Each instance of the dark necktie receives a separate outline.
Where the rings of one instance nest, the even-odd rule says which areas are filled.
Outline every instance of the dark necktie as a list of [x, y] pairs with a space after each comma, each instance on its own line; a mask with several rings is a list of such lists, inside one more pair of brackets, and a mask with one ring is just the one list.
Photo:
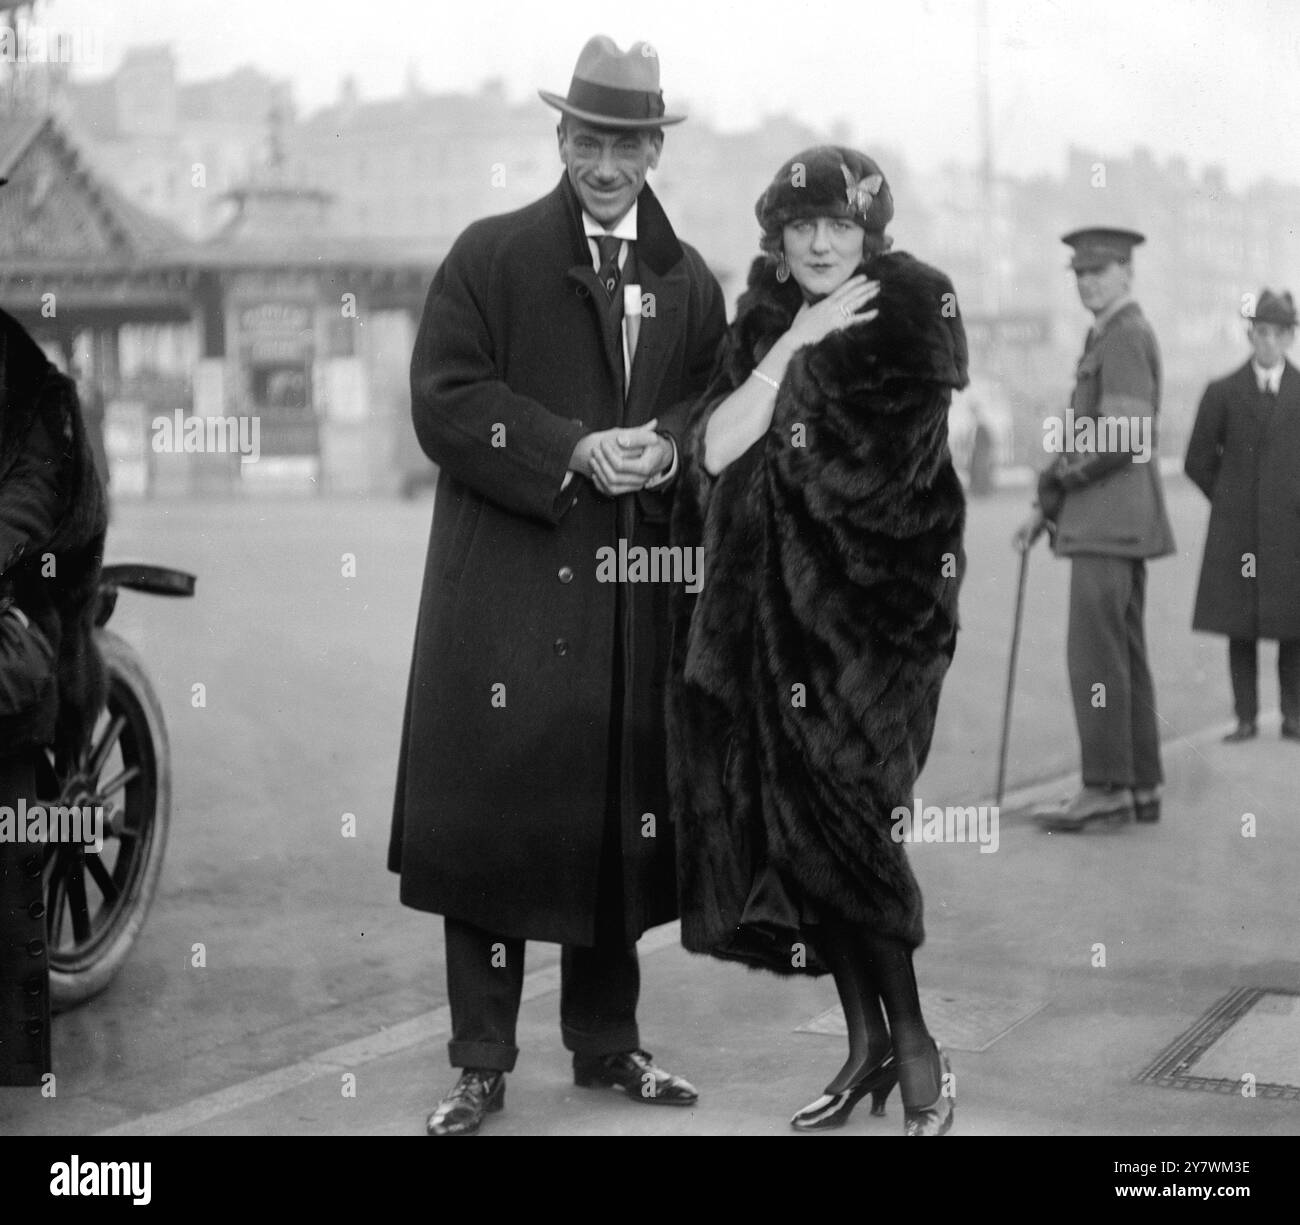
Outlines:
[[1267, 434], [1272, 424], [1277, 397], [1266, 382], [1259, 390], [1258, 403], [1258, 416], [1259, 428]]
[[604, 235], [597, 238], [601, 263], [598, 276], [610, 299], [613, 300], [617, 291], [621, 275], [619, 267], [619, 256], [623, 240], [611, 235]]

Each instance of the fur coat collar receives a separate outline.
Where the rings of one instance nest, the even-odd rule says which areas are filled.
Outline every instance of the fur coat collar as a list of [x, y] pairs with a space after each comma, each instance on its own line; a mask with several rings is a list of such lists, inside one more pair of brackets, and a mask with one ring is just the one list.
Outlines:
[[963, 571], [964, 498], [947, 445], [947, 416], [952, 390], [966, 385], [966, 343], [951, 283], [938, 271], [902, 253], [877, 255], [863, 269], [880, 282], [877, 319], [836, 332], [795, 354], [781, 383], [769, 432], [713, 481], [698, 462], [707, 416], [746, 377], [792, 320], [802, 301], [796, 284], [777, 282], [767, 261], [757, 260], [720, 353], [713, 382], [687, 434], [688, 465], [675, 500], [674, 529], [678, 542], [704, 546], [704, 584], [698, 597], [677, 593], [667, 702], [670, 782], [677, 825], [683, 940], [688, 948], [744, 960], [784, 973], [812, 968], [791, 952], [813, 912], [828, 909], [914, 947], [923, 940], [922, 901], [903, 848], [891, 835], [893, 808], [912, 804], [914, 784], [928, 753], [941, 686], [956, 643], [958, 591]]

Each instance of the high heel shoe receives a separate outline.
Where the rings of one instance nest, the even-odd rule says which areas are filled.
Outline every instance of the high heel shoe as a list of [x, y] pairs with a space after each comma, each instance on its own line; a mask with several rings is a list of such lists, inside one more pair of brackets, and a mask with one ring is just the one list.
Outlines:
[[918, 1108], [905, 1108], [904, 1136], [943, 1136], [951, 1128], [955, 1111], [955, 1087], [951, 1093], [945, 1091], [945, 1086], [955, 1086], [949, 1061], [941, 1046], [936, 1041], [935, 1049], [940, 1065], [939, 1083], [940, 1087], [939, 1095], [930, 1105]]
[[790, 1120], [792, 1128], [806, 1131], [836, 1128], [844, 1125], [856, 1105], [869, 1091], [872, 1095], [872, 1116], [879, 1117], [884, 1116], [887, 1097], [897, 1083], [897, 1067], [892, 1050], [876, 1064], [865, 1069], [847, 1089], [835, 1094], [826, 1093], [796, 1113]]

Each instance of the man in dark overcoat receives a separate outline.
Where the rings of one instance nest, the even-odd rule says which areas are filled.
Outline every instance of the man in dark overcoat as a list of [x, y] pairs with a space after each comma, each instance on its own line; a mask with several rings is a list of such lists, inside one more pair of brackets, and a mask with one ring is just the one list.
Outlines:
[[1184, 462], [1186, 474], [1211, 501], [1211, 511], [1193, 618], [1194, 630], [1228, 635], [1230, 672], [1237, 726], [1224, 739], [1232, 743], [1255, 738], [1258, 718], [1257, 643], [1260, 638], [1278, 640], [1278, 670], [1283, 738], [1300, 741], [1300, 374], [1284, 356], [1294, 337], [1297, 315], [1292, 295], [1264, 290], [1256, 300], [1249, 332], [1253, 357], [1232, 374], [1210, 383], [1202, 398]]
[[619, 582], [635, 572], [609, 560], [667, 546], [678, 429], [708, 378], [725, 323], [721, 291], [698, 253], [678, 240], [645, 177], [658, 163], [663, 126], [681, 119], [665, 113], [654, 50], [638, 42], [627, 53], [600, 36], [582, 51], [567, 96], [541, 93], [562, 115], [557, 135], [566, 173], [552, 193], [517, 212], [476, 222], [459, 237], [432, 282], [411, 363], [413, 418], [421, 447], [441, 467], [404, 719], [389, 864], [400, 876], [403, 903], [444, 916], [452, 1034], [450, 1060], [463, 1074], [426, 1122], [429, 1134], [467, 1134], [504, 1101], [504, 1074], [513, 1068], [526, 939], [559, 942], [562, 950], [561, 1023], [578, 1085], [618, 1087], [639, 1103], [691, 1104], [696, 1090], [652, 1064], [637, 1031], [637, 937], [676, 915], [674, 853], [668, 821], [662, 691], [667, 657], [668, 581]]
[[1161, 394], [1161, 363], [1156, 337], [1131, 293], [1131, 251], [1145, 238], [1132, 230], [1094, 227], [1065, 234], [1081, 300], [1095, 317], [1076, 370], [1076, 384], [1064, 422], [1047, 422], [1045, 446], [1059, 452], [1039, 477], [1036, 509], [1016, 535], [1017, 544], [1025, 549], [1050, 525], [1055, 554], [1071, 558], [1067, 654], [1069, 678], [1081, 749], [1082, 790], [1064, 806], [1038, 814], [1044, 828], [1077, 831], [1094, 822], [1158, 819], [1163, 778], [1153, 682], [1147, 659], [1144, 619], [1147, 559], [1169, 555], [1175, 548], [1159, 474], [1155, 425]]
[[[18, 321], [0, 309], [0, 805], [12, 814], [37, 802], [36, 764], [47, 746], [66, 759], [83, 744], [104, 697], [104, 670], [91, 636], [107, 513], [73, 382], [57, 370]], [[0, 839], [0, 1086], [40, 1086], [51, 1065], [50, 1002], [42, 848]]]

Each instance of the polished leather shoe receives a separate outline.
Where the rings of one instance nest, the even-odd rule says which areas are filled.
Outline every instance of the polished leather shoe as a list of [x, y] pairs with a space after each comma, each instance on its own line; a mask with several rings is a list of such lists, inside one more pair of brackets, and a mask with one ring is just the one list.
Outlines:
[[1222, 738], [1222, 743], [1239, 743], [1256, 738], [1258, 732], [1256, 724], [1252, 722], [1239, 721], [1235, 729]]
[[486, 1114], [500, 1111], [504, 1104], [504, 1072], [468, 1068], [463, 1070], [459, 1080], [426, 1120], [426, 1132], [430, 1135], [468, 1135], [477, 1132]]
[[630, 1099], [646, 1103], [685, 1106], [695, 1105], [699, 1093], [689, 1082], [654, 1065], [652, 1056], [643, 1049], [602, 1056], [574, 1056], [573, 1063], [575, 1085], [586, 1088], [612, 1087], [622, 1089]]
[[856, 1103], [870, 1091], [872, 1096], [871, 1116], [881, 1117], [885, 1116], [885, 1104], [889, 1094], [897, 1083], [898, 1076], [896, 1063], [892, 1050], [881, 1061], [865, 1069], [845, 1090], [833, 1094], [828, 1091], [795, 1114], [790, 1121], [792, 1128], [803, 1131], [822, 1130], [841, 1127], [846, 1123]]
[[925, 1107], [905, 1109], [904, 1135], [908, 1137], [915, 1136], [942, 1136], [951, 1129], [955, 1113], [955, 1090], [948, 1056], [936, 1041], [935, 1048], [940, 1067], [940, 1093], [933, 1103]]
[[1284, 720], [1281, 727], [1281, 736], [1283, 739], [1300, 740], [1300, 722], [1287, 720]]
[[1161, 794], [1159, 786], [1148, 788], [1133, 788], [1133, 795], [1135, 820], [1140, 823], [1154, 823], [1159, 821], [1161, 813]]
[[1034, 817], [1043, 829], [1055, 831], [1079, 832], [1091, 824], [1123, 823], [1134, 818], [1135, 811], [1132, 793], [1125, 787], [1106, 787], [1090, 785], [1082, 788], [1078, 794], [1061, 807], [1038, 811]]

